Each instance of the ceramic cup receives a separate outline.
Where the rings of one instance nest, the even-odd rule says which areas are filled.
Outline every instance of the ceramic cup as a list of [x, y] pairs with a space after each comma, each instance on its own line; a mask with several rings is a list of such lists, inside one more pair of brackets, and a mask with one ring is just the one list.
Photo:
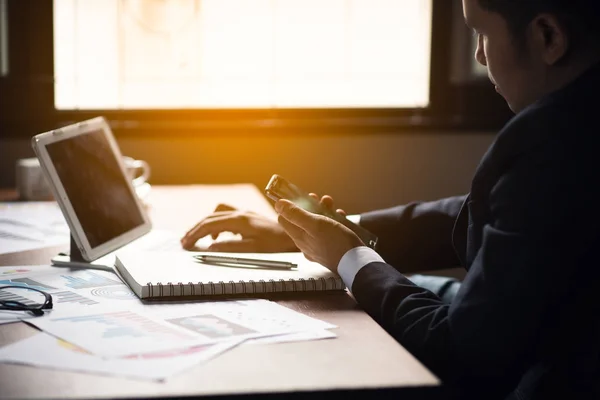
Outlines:
[[51, 191], [41, 168], [39, 160], [35, 157], [16, 160], [16, 187], [18, 194], [20, 200], [29, 201], [39, 201], [52, 200], [53, 198]]
[[147, 182], [150, 177], [151, 170], [149, 165], [146, 161], [132, 158], [133, 157], [123, 156], [123, 162], [125, 166], [127, 172], [134, 186], [137, 187], [143, 185]]

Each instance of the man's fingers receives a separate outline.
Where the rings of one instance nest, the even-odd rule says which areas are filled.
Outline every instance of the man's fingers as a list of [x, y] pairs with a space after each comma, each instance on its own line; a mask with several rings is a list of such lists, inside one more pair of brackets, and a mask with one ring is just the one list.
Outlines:
[[337, 209], [336, 212], [341, 215], [345, 217], [347, 216], [347, 213], [342, 209]]
[[218, 242], [213, 243], [208, 247], [208, 251], [221, 252], [235, 252], [239, 253], [254, 252], [259, 252], [257, 241], [254, 239], [243, 239], [241, 240], [234, 240]]
[[321, 205], [328, 209], [333, 209], [334, 205], [334, 202], [331, 196], [325, 195], [320, 199], [320, 201]]
[[184, 236], [184, 237], [187, 236], [198, 227], [198, 226], [203, 224], [210, 220], [217, 218], [222, 218], [226, 216], [234, 216], [231, 211], [215, 211], [214, 213], [208, 216], [195, 225], [192, 229], [188, 230]]
[[245, 235], [249, 233], [249, 229], [251, 229], [245, 216], [241, 215], [233, 216], [228, 214], [227, 215], [206, 219], [197, 225], [181, 239], [182, 246], [187, 249], [191, 247], [201, 238], [210, 235], [214, 237], [221, 233], [226, 231], [238, 234]]
[[309, 196], [318, 201], [319, 201], [319, 198], [317, 194], [313, 193], [309, 193]]
[[284, 199], [278, 200], [275, 204], [275, 210], [288, 221], [301, 228], [304, 230], [310, 230], [314, 223], [315, 215], [297, 206], [288, 200]]

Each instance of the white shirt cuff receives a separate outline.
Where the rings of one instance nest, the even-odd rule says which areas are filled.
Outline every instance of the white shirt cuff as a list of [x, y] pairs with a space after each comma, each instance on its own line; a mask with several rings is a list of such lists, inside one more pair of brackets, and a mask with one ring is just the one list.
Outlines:
[[355, 224], [360, 225], [361, 214], [354, 214], [352, 215], [347, 215], [346, 217], [347, 219]]
[[341, 259], [338, 265], [338, 272], [347, 288], [352, 292], [352, 285], [357, 274], [363, 267], [372, 262], [385, 262], [379, 254], [369, 247], [363, 246], [356, 247], [346, 252]]

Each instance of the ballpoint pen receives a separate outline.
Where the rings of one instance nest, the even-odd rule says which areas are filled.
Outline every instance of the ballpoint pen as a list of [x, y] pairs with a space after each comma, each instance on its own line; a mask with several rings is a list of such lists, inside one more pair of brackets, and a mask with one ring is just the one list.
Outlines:
[[202, 255], [196, 255], [192, 257], [202, 262], [218, 264], [233, 264], [253, 266], [275, 269], [289, 269], [296, 268], [297, 264], [289, 262], [281, 261], [259, 259], [224, 256]]

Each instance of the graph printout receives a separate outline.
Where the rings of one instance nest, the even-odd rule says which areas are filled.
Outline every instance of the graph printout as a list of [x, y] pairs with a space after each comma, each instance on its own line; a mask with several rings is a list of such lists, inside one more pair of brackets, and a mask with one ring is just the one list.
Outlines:
[[[120, 337], [145, 337], [144, 342], [153, 343], [148, 337], [148, 329], [155, 337], [160, 337], [157, 332], [152, 332], [151, 325], [135, 324], [135, 318], [128, 322], [124, 315], [100, 318], [96, 315], [121, 310], [141, 313], [159, 321], [161, 328], [170, 327], [169, 332], [174, 330], [194, 338], [202, 343], [210, 343], [231, 340], [253, 340], [260, 337], [260, 343], [319, 339], [335, 337], [333, 333], [324, 331], [336, 326], [306, 316], [269, 301], [256, 299], [250, 300], [207, 302], [164, 302], [142, 303], [128, 287], [122, 283], [114, 273], [96, 270], [75, 270], [45, 266], [31, 267], [0, 267], [0, 281], [14, 285], [41, 289], [53, 295], [54, 308], [46, 317], [63, 317], [60, 326], [70, 326], [74, 330], [85, 331], [95, 323], [101, 339], [93, 349], [104, 348]], [[0, 324], [32, 319], [30, 315], [20, 312], [0, 311]], [[18, 297], [20, 292], [4, 294], [11, 299], [26, 302]], [[77, 337], [76, 332], [61, 332], [67, 334]], [[132, 325], [142, 331], [133, 329]]]
[[[40, 273], [35, 272], [39, 269], [16, 267], [0, 268], [0, 285], [11, 285], [34, 288], [50, 293], [54, 300], [54, 310], [61, 310], [68, 306], [100, 306], [112, 309], [122, 307], [126, 302], [128, 307], [141, 305], [140, 301], [135, 295], [114, 273], [106, 271], [75, 269], [56, 267], [39, 268]], [[0, 322], [2, 319], [0, 311]]]
[[[34, 265], [32, 266], [10, 266], [0, 267], [0, 287], [5, 286], [32, 286], [28, 284], [33, 282], [30, 280], [22, 280], [35, 275], [51, 273], [57, 268], [45, 265]], [[17, 291], [5, 289], [0, 292], [0, 299], [5, 300], [21, 301], [26, 304], [33, 303], [33, 296], [38, 297], [31, 291]], [[19, 311], [0, 310], [0, 324], [14, 323], [29, 318], [35, 318], [32, 314]], [[43, 289], [42, 286], [47, 286], [36, 281], [37, 285], [33, 284], [37, 288]], [[0, 217], [2, 215], [0, 206]]]
[[0, 267], [0, 279], [17, 278], [23, 276], [28, 276], [32, 274], [37, 274], [47, 272], [53, 272], [56, 268], [51, 266], [43, 265], [34, 265], [32, 266], [13, 266]]
[[12, 279], [6, 279], [0, 280], [0, 286], [15, 286], [26, 287], [39, 290], [46, 291], [51, 290], [57, 288], [47, 285], [45, 285], [33, 279], [29, 278], [16, 278]]
[[108, 278], [97, 273], [92, 271], [82, 271], [83, 276], [79, 276], [61, 275], [61, 276], [65, 281], [65, 285], [70, 288], [75, 289], [95, 288], [97, 287], [114, 285], [122, 283], [117, 280]]
[[47, 317], [27, 320], [32, 324], [52, 335], [67, 341], [94, 354], [109, 357], [118, 357], [159, 351], [180, 349], [203, 344], [214, 342], [200, 338], [189, 331], [149, 316], [126, 310], [119, 310], [104, 312], [93, 312], [94, 308], [90, 307], [88, 312], [81, 312], [74, 315], [71, 311], [62, 315], [54, 313]]
[[240, 341], [230, 341], [214, 344], [197, 346], [180, 350], [162, 352], [122, 358], [101, 358], [88, 353], [80, 348], [44, 333], [40, 333], [28, 338], [6, 346], [0, 349], [0, 362], [32, 365], [45, 368], [66, 370], [116, 376], [124, 376], [133, 378], [155, 380], [162, 380], [200, 364], [238, 345]]
[[[10, 202], [0, 203], [0, 254], [11, 253], [60, 245], [65, 245], [69, 243], [69, 229], [57, 203], [48, 201], [49, 202]], [[0, 273], [0, 278], [4, 277]]]
[[98, 304], [98, 302], [75, 293], [68, 291], [61, 292], [56, 292], [51, 295], [56, 299], [56, 303], [60, 304], [65, 303], [77, 304], [88, 305], [94, 305]]
[[30, 291], [24, 291], [17, 288], [6, 288], [0, 291], [0, 300], [7, 302], [16, 302], [21, 303], [27, 305], [42, 304], [45, 300], [44, 296], [38, 292]]

